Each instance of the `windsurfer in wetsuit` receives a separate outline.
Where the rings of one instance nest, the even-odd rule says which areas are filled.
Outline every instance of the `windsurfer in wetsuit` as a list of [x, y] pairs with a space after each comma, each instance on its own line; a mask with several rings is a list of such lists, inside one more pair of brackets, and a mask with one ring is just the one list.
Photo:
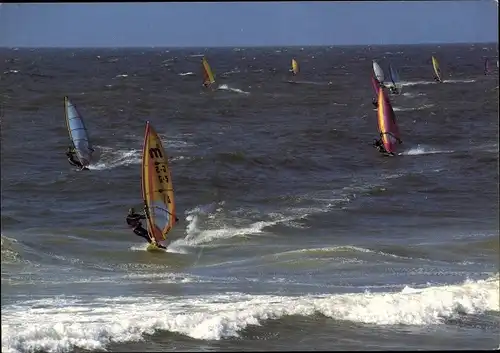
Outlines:
[[[142, 227], [141, 220], [146, 219], [146, 216], [142, 214], [136, 213], [134, 208], [130, 208], [126, 220], [127, 224], [133, 229], [133, 233], [145, 239], [150, 243], [153, 243], [153, 241], [146, 229]], [[159, 248], [166, 249], [166, 247], [156, 242], [154, 242]]]
[[383, 143], [382, 143], [381, 139], [374, 139], [373, 144], [374, 147], [381, 153], [388, 153], [384, 147]]
[[372, 104], [373, 104], [375, 108], [378, 108], [378, 100], [375, 96], [372, 100]]
[[74, 148], [70, 146], [67, 150], [66, 155], [70, 164], [79, 168], [83, 169], [84, 167], [79, 160], [75, 158], [76, 156], [76, 152]]

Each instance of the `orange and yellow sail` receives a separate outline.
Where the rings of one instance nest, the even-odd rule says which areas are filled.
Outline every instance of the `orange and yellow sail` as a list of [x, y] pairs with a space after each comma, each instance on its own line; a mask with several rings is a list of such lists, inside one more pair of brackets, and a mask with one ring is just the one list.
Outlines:
[[298, 62], [294, 59], [293, 58], [291, 62], [292, 70], [293, 75], [297, 75], [299, 72], [299, 67]]
[[214, 75], [210, 67], [210, 66], [204, 56], [202, 60], [203, 72], [203, 85], [208, 86], [215, 84], [215, 80]]
[[168, 234], [175, 224], [176, 214], [173, 185], [170, 170], [168, 164], [168, 158], [162, 145], [160, 138], [149, 123], [147, 121], [144, 141], [142, 163], [142, 194], [146, 210], [148, 232], [156, 242], [166, 240]]

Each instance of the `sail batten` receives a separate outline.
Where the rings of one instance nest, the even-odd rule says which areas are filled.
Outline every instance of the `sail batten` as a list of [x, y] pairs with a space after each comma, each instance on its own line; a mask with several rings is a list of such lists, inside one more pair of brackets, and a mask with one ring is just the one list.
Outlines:
[[82, 166], [86, 167], [90, 164], [94, 150], [92, 147], [85, 124], [81, 115], [74, 104], [73, 105], [67, 96], [64, 100], [66, 124], [70, 138], [78, 159]]
[[160, 138], [149, 123], [147, 121], [144, 141], [142, 163], [142, 196], [144, 201], [147, 218], [148, 232], [157, 242], [166, 240], [167, 235], [175, 223], [175, 209], [174, 190], [170, 171], [168, 163], [168, 158], [162, 145]]

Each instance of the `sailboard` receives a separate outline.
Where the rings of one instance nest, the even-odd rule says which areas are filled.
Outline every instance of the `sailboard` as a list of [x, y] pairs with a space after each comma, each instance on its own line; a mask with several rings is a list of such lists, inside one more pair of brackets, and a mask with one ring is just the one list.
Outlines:
[[432, 63], [435, 75], [435, 76], [439, 82], [442, 82], [441, 73], [441, 72], [438, 60], [433, 56], [432, 57]]
[[291, 66], [291, 70], [294, 76], [296, 76], [299, 72], [299, 67], [298, 62], [294, 59], [292, 57]]
[[146, 212], [148, 233], [154, 242], [148, 246], [148, 250], [155, 250], [159, 249], [155, 244], [167, 239], [168, 234], [174, 226], [176, 222], [176, 214], [173, 185], [167, 157], [160, 138], [148, 121], [146, 126], [143, 149], [142, 160], [142, 195]]
[[400, 94], [402, 89], [402, 85], [400, 79], [398, 71], [395, 68], [392, 64], [389, 64], [389, 75], [392, 82], [395, 88], [397, 89], [398, 93], [399, 94]]
[[395, 154], [397, 146], [401, 142], [400, 135], [395, 116], [395, 114], [391, 105], [389, 98], [384, 90], [380, 88], [378, 98], [378, 109], [377, 113], [378, 117], [378, 128], [381, 138], [383, 144], [386, 151], [390, 154]]
[[373, 67], [373, 71], [376, 78], [381, 85], [384, 83], [385, 76], [383, 71], [379, 64], [374, 60], [372, 65]]
[[66, 123], [71, 143], [75, 150], [77, 158], [84, 168], [87, 168], [91, 162], [94, 150], [91, 144], [88, 133], [81, 115], [74, 104], [73, 105], [67, 96], [64, 99], [65, 115]]
[[211, 86], [215, 84], [215, 78], [210, 66], [207, 61], [205, 57], [202, 58], [203, 79], [203, 85], [206, 87], [213, 87]]

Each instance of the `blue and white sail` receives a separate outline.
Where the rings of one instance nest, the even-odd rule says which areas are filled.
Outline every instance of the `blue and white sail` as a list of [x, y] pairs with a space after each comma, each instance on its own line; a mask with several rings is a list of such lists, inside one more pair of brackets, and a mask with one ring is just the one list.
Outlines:
[[392, 83], [399, 93], [401, 93], [402, 87], [402, 86], [399, 74], [396, 68], [391, 64], [389, 64], [389, 75]]
[[65, 114], [68, 131], [72, 144], [75, 149], [77, 158], [84, 167], [88, 166], [91, 162], [94, 149], [93, 149], [82, 117], [76, 108], [67, 97], [64, 98], [65, 110]]

